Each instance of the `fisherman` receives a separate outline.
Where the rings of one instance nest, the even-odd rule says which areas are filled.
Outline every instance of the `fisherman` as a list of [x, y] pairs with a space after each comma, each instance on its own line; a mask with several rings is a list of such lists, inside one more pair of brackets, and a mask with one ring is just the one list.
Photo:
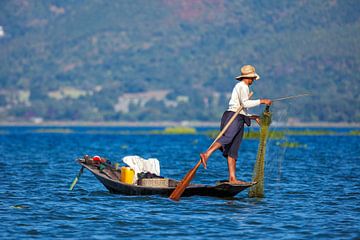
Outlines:
[[246, 65], [241, 68], [241, 75], [237, 76], [236, 80], [241, 81], [234, 86], [227, 111], [224, 112], [221, 121], [220, 129], [222, 130], [239, 108], [243, 107], [239, 114], [231, 124], [224, 134], [205, 152], [200, 154], [201, 161], [205, 169], [207, 168], [207, 161], [211, 154], [218, 149], [222, 151], [225, 158], [227, 157], [229, 174], [229, 182], [233, 184], [244, 184], [245, 182], [237, 180], [236, 175], [236, 163], [238, 156], [238, 151], [243, 137], [244, 129], [244, 123], [248, 126], [250, 126], [250, 120], [255, 120], [260, 126], [260, 116], [248, 114], [248, 109], [262, 104], [271, 105], [272, 101], [268, 99], [249, 100], [250, 96], [249, 86], [253, 84], [254, 80], [259, 80], [260, 76], [256, 72], [254, 67], [250, 65]]

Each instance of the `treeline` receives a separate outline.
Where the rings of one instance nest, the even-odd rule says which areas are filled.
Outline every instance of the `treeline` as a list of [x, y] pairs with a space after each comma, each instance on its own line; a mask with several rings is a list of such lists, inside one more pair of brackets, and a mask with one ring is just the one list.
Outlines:
[[[144, 3], [139, 1], [123, 1], [107, 3], [93, 0], [85, 2], [79, 1], [68, 1], [61, 3], [54, 1], [2, 1], [0, 8], [0, 23], [6, 34], [0, 38], [0, 117], [5, 120], [27, 120], [40, 117], [46, 120], [89, 120], [93, 121], [122, 120], [140, 121], [159, 120], [218, 120], [226, 106], [228, 99], [241, 65], [250, 63], [256, 66], [263, 79], [254, 84], [255, 97], [274, 97], [309, 92], [313, 93], [312, 97], [276, 104], [273, 110], [278, 112], [278, 118], [285, 121], [290, 118], [306, 121], [341, 121], [360, 122], [359, 72], [360, 66], [360, 14], [360, 5], [355, 1], [205, 1], [189, 2], [153, 1]], [[115, 111], [119, 98], [126, 93], [146, 92], [159, 89], [168, 90], [168, 95], [164, 99], [136, 100], [129, 103], [129, 112]], [[186, 97], [188, 101], [176, 101], [180, 97]], [[75, 90], [66, 92], [67, 87]]]

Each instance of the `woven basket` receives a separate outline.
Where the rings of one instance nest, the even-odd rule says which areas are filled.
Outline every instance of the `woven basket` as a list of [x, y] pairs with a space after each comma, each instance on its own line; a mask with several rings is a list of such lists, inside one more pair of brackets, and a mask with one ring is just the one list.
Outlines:
[[139, 180], [139, 185], [143, 186], [152, 187], [168, 187], [169, 185], [169, 179], [167, 178], [144, 178]]

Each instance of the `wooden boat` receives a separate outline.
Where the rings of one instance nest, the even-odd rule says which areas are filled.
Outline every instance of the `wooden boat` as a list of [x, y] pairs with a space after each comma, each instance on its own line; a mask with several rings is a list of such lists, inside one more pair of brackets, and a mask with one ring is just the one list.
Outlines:
[[[90, 171], [111, 193], [129, 195], [159, 195], [168, 196], [172, 193], [179, 181], [169, 179], [169, 185], [162, 187], [144, 186], [133, 184], [127, 184], [119, 181], [119, 172], [116, 171], [110, 168], [103, 169], [101, 170], [96, 166], [88, 164], [81, 160], [78, 160], [78, 163], [83, 167]], [[223, 198], [226, 197], [233, 197], [242, 191], [254, 185], [253, 183], [234, 185], [227, 182], [220, 182], [213, 186], [201, 184], [191, 184], [187, 187], [182, 196], [192, 196], [196, 195], [203, 196], [210, 196]]]

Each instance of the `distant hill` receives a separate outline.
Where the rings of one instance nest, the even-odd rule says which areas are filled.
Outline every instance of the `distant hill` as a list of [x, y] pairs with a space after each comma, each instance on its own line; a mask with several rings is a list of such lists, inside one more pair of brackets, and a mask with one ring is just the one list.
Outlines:
[[174, 1], [168, 0], [146, 1], [102, 1], [98, 0], [84, 1], [38, 1], [19, 0], [0, 2], [0, 24], [2, 32], [0, 38], [0, 119], [11, 121], [42, 119], [49, 120], [121, 121], [194, 120], [217, 121], [226, 107], [233, 86], [241, 64], [254, 64], [262, 78], [252, 86], [256, 97], [277, 97], [306, 92], [311, 92], [314, 96], [275, 104], [272, 108], [277, 121], [301, 121], [360, 122], [360, 76], [360, 3], [356, 0], [331, 1], [313, 0], [291, 1], [260, 0], [252, 1]]

